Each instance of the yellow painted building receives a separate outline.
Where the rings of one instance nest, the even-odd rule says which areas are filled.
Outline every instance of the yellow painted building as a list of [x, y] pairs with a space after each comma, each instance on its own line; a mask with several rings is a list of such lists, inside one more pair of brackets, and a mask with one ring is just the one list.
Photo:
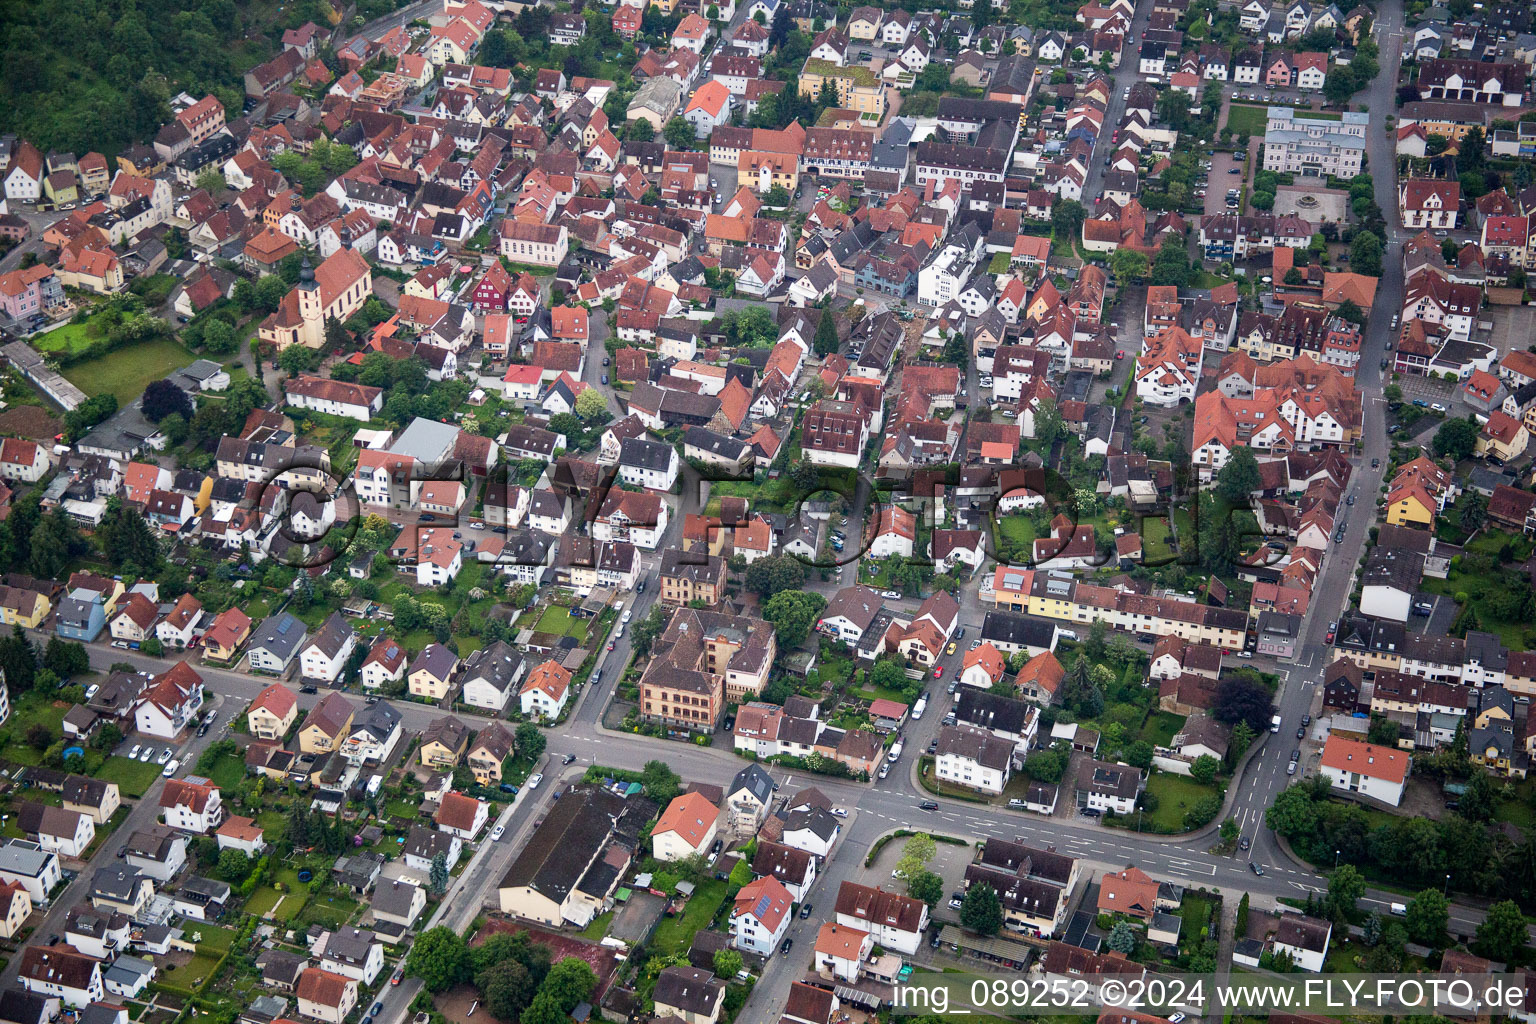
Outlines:
[[839, 107], [858, 111], [864, 119], [879, 121], [885, 114], [885, 84], [871, 68], [859, 65], [840, 67], [825, 60], [813, 58], [807, 60], [799, 79], [800, 94], [814, 100], [819, 96], [824, 85], [830, 83], [835, 91]]

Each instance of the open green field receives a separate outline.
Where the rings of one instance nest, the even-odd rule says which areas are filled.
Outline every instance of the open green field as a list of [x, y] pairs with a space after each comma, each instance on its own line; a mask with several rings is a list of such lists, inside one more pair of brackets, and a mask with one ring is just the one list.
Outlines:
[[140, 396], [148, 385], [191, 363], [195, 357], [177, 342], [163, 339], [125, 347], [101, 357], [76, 364], [63, 371], [65, 377], [92, 396], [104, 393], [114, 393], [120, 405], [127, 405]]

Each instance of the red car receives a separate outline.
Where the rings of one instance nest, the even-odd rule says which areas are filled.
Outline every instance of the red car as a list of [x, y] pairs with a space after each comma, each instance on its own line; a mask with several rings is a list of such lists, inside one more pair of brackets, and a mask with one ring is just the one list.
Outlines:
[[933, 673], [933, 678], [941, 678], [943, 674], [943, 666], [935, 666]]
[[615, 650], [615, 643], [611, 642], [608, 645], [607, 650], [611, 652]]

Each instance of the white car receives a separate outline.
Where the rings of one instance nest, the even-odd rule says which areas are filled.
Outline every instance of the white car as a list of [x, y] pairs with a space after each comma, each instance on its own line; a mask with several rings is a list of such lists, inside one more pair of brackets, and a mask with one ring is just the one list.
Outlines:
[[94, 697], [100, 689], [99, 684], [93, 684], [85, 690], [85, 699], [88, 701], [94, 698]]
[[832, 807], [830, 813], [833, 815], [840, 818], [845, 818], [848, 816], [848, 812], [845, 808], [839, 807]]
[[505, 830], [503, 825], [497, 825], [492, 832], [490, 838], [492, 842], [499, 841], [502, 837]]
[[633, 612], [632, 609], [626, 609], [621, 618], [621, 623], [627, 623], [631, 620]]
[[169, 779], [175, 774], [179, 767], [179, 760], [172, 759], [166, 764], [162, 772], [162, 777]]
[[112, 642], [111, 646], [116, 649], [128, 650], [129, 646], [128, 642], [120, 640]]
[[1437, 402], [1431, 404], [1430, 408], [1436, 412], [1442, 413], [1446, 412], [1446, 407], [1442, 404]]
[[524, 788], [531, 789], [536, 789], [542, 781], [542, 773], [535, 773], [527, 778]]
[[158, 763], [163, 765], [171, 760], [173, 751], [168, 747], [163, 749], [156, 759]]
[[139, 757], [139, 761], [143, 763], [148, 763], [154, 758], [154, 747], [146, 747]]
[[127, 756], [131, 760], [136, 760], [140, 755], [142, 748], [142, 744], [135, 744]]

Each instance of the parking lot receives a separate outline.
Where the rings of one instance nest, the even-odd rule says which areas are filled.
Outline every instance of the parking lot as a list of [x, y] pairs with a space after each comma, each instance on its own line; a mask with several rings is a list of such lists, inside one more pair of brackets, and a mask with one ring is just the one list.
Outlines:
[[1461, 404], [1458, 395], [1458, 383], [1441, 379], [1407, 374], [1403, 374], [1396, 382], [1402, 391], [1405, 402], [1413, 402], [1417, 399], [1432, 405], [1436, 403], [1443, 405], [1447, 411], [1455, 412]]
[[1212, 155], [1212, 164], [1207, 182], [1207, 193], [1204, 199], [1203, 211], [1205, 216], [1213, 216], [1225, 213], [1237, 212], [1237, 207], [1228, 207], [1226, 203], [1228, 189], [1241, 189], [1244, 179], [1241, 173], [1230, 173], [1235, 168], [1241, 172], [1241, 156], [1226, 152], [1217, 152]]
[[[950, 899], [963, 887], [965, 868], [974, 858], [974, 850], [969, 844], [961, 845], [944, 842], [935, 842], [936, 853], [926, 867], [940, 876], [945, 883], [945, 895], [935, 910], [935, 917], [957, 920], [958, 912], [948, 906]], [[863, 884], [905, 893], [905, 884], [892, 876], [908, 837], [896, 837], [889, 841], [881, 851], [874, 864], [864, 871]], [[942, 821], [935, 821], [934, 826], [942, 826]]]

